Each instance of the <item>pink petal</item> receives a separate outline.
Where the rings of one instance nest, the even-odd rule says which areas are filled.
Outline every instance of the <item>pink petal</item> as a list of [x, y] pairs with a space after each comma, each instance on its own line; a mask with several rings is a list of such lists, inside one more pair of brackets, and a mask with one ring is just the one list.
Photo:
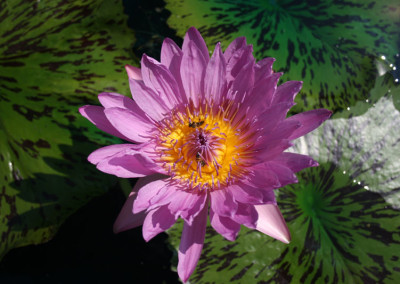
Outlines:
[[149, 139], [149, 135], [148, 133], [153, 127], [149, 120], [145, 119], [141, 116], [127, 109], [115, 107], [111, 108], [107, 108], [104, 112], [107, 118], [110, 122], [120, 133], [134, 141], [139, 142], [147, 142]]
[[[278, 73], [274, 73], [270, 75], [263, 78], [256, 83], [253, 90], [252, 91], [252, 96], [257, 97], [259, 101], [263, 102], [263, 104], [267, 107], [271, 106], [272, 101], [277, 88], [277, 84], [280, 78], [283, 74], [284, 73], [280, 72]], [[254, 104], [257, 101], [253, 101]]]
[[273, 171], [276, 175], [279, 181], [280, 185], [280, 187], [282, 187], [288, 184], [296, 183], [299, 181], [298, 180], [296, 176], [291, 169], [278, 163], [275, 163], [271, 161], [272, 162], [267, 162], [262, 165], [265, 169], [267, 171]]
[[279, 139], [275, 140], [267, 141], [261, 145], [263, 148], [259, 150], [257, 157], [260, 161], [265, 161], [274, 159], [275, 157], [279, 155], [285, 150], [294, 145], [289, 141], [291, 140], [286, 139], [280, 140], [282, 139]]
[[282, 102], [293, 102], [295, 97], [300, 90], [303, 82], [299, 81], [288, 81], [279, 86], [278, 87], [275, 93], [272, 103], [272, 105]]
[[150, 123], [150, 121], [146, 115], [139, 107], [136, 103], [136, 102], [129, 98], [120, 94], [114, 93], [107, 93], [103, 92], [98, 95], [99, 100], [102, 105], [106, 108], [118, 107], [127, 109], [135, 113], [136, 115], [141, 117], [141, 120], [148, 121], [146, 122]]
[[169, 109], [173, 109], [178, 103], [178, 98], [180, 98], [180, 92], [177, 84], [174, 78], [171, 73], [166, 66], [162, 65], [152, 58], [145, 55], [143, 55], [141, 63], [143, 80], [146, 86], [149, 87], [158, 94], [160, 98], [166, 105]]
[[143, 237], [147, 242], [160, 233], [170, 228], [176, 221], [176, 219], [166, 206], [159, 207], [160, 208], [150, 211], [147, 215], [144, 221], [143, 226]]
[[97, 168], [101, 171], [118, 176], [118, 177], [129, 178], [141, 177], [152, 174], [157, 172], [158, 167], [145, 153], [140, 150], [126, 149], [111, 157], [104, 159], [97, 164]]
[[229, 60], [226, 60], [227, 64], [227, 77], [228, 83], [234, 80], [239, 73], [243, 67], [252, 62], [254, 63], [254, 58], [252, 54], [253, 49], [251, 45], [249, 45], [237, 50]]
[[192, 44], [197, 47], [200, 53], [204, 59], [206, 63], [209, 61], [209, 54], [208, 49], [204, 40], [199, 32], [196, 28], [192, 27], [187, 31], [187, 32], [184, 38], [182, 49], [183, 53], [191, 52], [190, 51], [191, 47], [189, 46]]
[[288, 111], [294, 104], [295, 103], [290, 103], [284, 102], [272, 106], [267, 109], [258, 117], [259, 121], [259, 127], [262, 127], [264, 132], [271, 132], [277, 125], [279, 123], [285, 119]]
[[166, 105], [156, 93], [150, 88], [144, 85], [143, 81], [137, 81], [130, 78], [130, 87], [133, 98], [137, 104], [148, 116], [156, 121], [160, 121], [164, 118], [164, 114], [168, 113], [170, 111]]
[[278, 163], [287, 167], [291, 169], [295, 173], [305, 168], [318, 166], [318, 162], [317, 162], [310, 157], [309, 156], [293, 153], [285, 152], [280, 155], [274, 158], [273, 162]]
[[221, 216], [232, 217], [235, 213], [237, 209], [237, 204], [232, 195], [230, 191], [223, 188], [222, 189], [218, 189], [210, 192], [211, 206], [211, 207], [215, 213]]
[[162, 64], [169, 68], [173, 61], [182, 56], [182, 52], [181, 50], [175, 42], [169, 38], [165, 38], [162, 45], [161, 52], [161, 64]]
[[[274, 110], [276, 106], [283, 105], [279, 104], [275, 105], [270, 108], [270, 102], [274, 94], [276, 89], [276, 85], [282, 73], [274, 73], [274, 74], [264, 78], [256, 83], [252, 90], [250, 91], [250, 95], [248, 95], [243, 103], [242, 108], [246, 110], [249, 106], [253, 114], [258, 115], [262, 113], [267, 114]], [[268, 123], [268, 120], [261, 118], [259, 120], [261, 124], [264, 123]], [[285, 114], [286, 117], [287, 110]], [[284, 105], [288, 105], [287, 103]]]
[[[251, 179], [242, 181], [242, 189], [247, 188], [247, 190], [252, 189], [250, 190], [257, 192], [261, 196], [260, 198], [261, 202], [246, 202], [246, 200], [238, 201], [242, 203], [251, 205], [270, 204], [276, 204], [275, 194], [273, 190], [280, 187], [280, 184], [277, 176], [273, 172], [269, 171], [262, 170], [257, 174], [263, 178], [258, 178], [258, 181], [256, 181]], [[265, 178], [264, 175], [270, 176], [271, 180], [272, 181], [268, 182], [268, 178]]]
[[146, 209], [148, 210], [152, 210], [161, 206], [169, 204], [171, 201], [181, 190], [172, 185], [168, 184], [168, 185], [160, 189], [160, 191], [154, 196], [150, 198], [149, 202], [150, 206]]
[[111, 145], [97, 149], [89, 155], [88, 160], [90, 162], [93, 164], [97, 164], [103, 160], [115, 155], [121, 152], [122, 151], [129, 149], [135, 149], [136, 145], [132, 144], [114, 144], [116, 145]]
[[263, 197], [263, 204], [277, 204], [274, 190], [270, 188], [261, 188], [260, 191], [262, 193]]
[[161, 180], [170, 177], [159, 173], [154, 173], [156, 174], [149, 175], [138, 179], [135, 184], [133, 189], [132, 192], [139, 192], [139, 190], [148, 184], [158, 180]]
[[255, 167], [253, 167], [253, 171], [252, 175], [249, 175], [248, 180], [243, 180], [244, 183], [248, 183], [252, 186], [258, 188], [279, 188], [281, 185], [279, 181], [278, 177], [273, 171], [266, 169], [265, 165], [264, 164], [260, 164]]
[[262, 204], [263, 202], [263, 197], [261, 192], [256, 188], [246, 184], [239, 182], [228, 187], [234, 199], [238, 202], [249, 204]]
[[297, 121], [301, 123], [301, 127], [292, 133], [292, 135], [288, 138], [292, 140], [302, 136], [308, 133], [313, 130], [319, 126], [332, 115], [332, 112], [328, 110], [324, 109], [315, 109], [317, 110], [312, 110], [294, 115], [287, 119], [289, 121]]
[[256, 205], [254, 206], [258, 214], [258, 219], [256, 227], [257, 230], [272, 237], [285, 243], [289, 243], [291, 238], [290, 237], [290, 233], [288, 229], [284, 219], [277, 205], [269, 204], [264, 205]]
[[255, 80], [256, 82], [272, 74], [273, 73], [272, 68], [273, 63], [275, 62], [275, 58], [274, 58], [269, 57], [265, 58], [256, 63], [255, 68]]
[[[281, 121], [277, 124], [273, 130], [266, 128], [267, 127], [263, 128], [259, 131], [259, 137], [257, 140], [257, 146], [261, 146], [263, 148], [267, 148], [264, 145], [271, 143], [271, 141], [276, 141], [284, 139], [289, 139], [293, 133], [294, 132], [301, 127], [301, 125], [299, 121], [286, 119], [286, 120]], [[267, 121], [267, 125], [269, 124]]]
[[[103, 92], [98, 95], [98, 98], [100, 102], [103, 106], [105, 108], [118, 107], [125, 108], [124, 103], [124, 99], [129, 100], [129, 98], [128, 98], [123, 95], [116, 93]], [[130, 101], [134, 102], [131, 100], [130, 100]]]
[[210, 103], [212, 99], [217, 105], [220, 101], [220, 99], [226, 87], [226, 65], [219, 42], [216, 46], [213, 54], [210, 61], [209, 61], [205, 72], [204, 83], [204, 91], [205, 97]]
[[[285, 119], [287, 120], [282, 121], [276, 126], [274, 130], [270, 132], [268, 130], [266, 133], [267, 135], [262, 137], [259, 142], [264, 143], [263, 141], [271, 140], [284, 139], [290, 139], [291, 135], [297, 130], [301, 127], [301, 123], [295, 120], [291, 120]], [[265, 135], [265, 131], [263, 131], [264, 136]]]
[[117, 130], [115, 128], [109, 121], [106, 117], [104, 113], [104, 108], [99, 106], [86, 105], [79, 108], [79, 112], [99, 129], [112, 135], [120, 138], [126, 140], [134, 142], [132, 140], [126, 137]]
[[151, 204], [151, 199], [159, 194], [162, 189], [167, 188], [168, 188], [168, 184], [166, 180], [165, 179], [161, 179], [161, 174], [158, 179], [153, 179], [146, 183], [138, 186], [138, 188], [134, 188], [139, 191], [136, 199], [133, 205], [133, 213], [137, 213], [147, 209], [152, 203]]
[[210, 211], [210, 222], [213, 228], [220, 234], [228, 240], [233, 242], [236, 238], [240, 229], [240, 224], [237, 223], [228, 217], [220, 216], [214, 213], [214, 212], [211, 208]]
[[133, 203], [137, 196], [136, 192], [132, 191], [129, 196], [125, 203], [116, 220], [114, 223], [113, 229], [114, 233], [118, 233], [124, 231], [137, 227], [143, 224], [143, 222], [146, 216], [146, 214], [144, 211], [139, 213], [135, 214], [132, 212], [133, 208]]
[[192, 224], [193, 220], [200, 212], [203, 208], [206, 202], [207, 198], [207, 194], [203, 192], [199, 194], [195, 193], [186, 192], [186, 191], [179, 190], [172, 196], [171, 194], [171, 201], [168, 206], [168, 208], [175, 217], [181, 216], [189, 225]]
[[183, 54], [179, 47], [170, 39], [166, 38], [163, 43], [161, 53], [161, 63], [168, 68], [175, 79], [180, 91], [180, 97], [179, 101], [183, 102], [185, 104], [188, 102], [186, 96], [182, 83], [180, 72], [181, 63]]
[[188, 45], [186, 52], [184, 49], [184, 54], [182, 58], [180, 73], [181, 75], [183, 87], [185, 91], [186, 96], [188, 100], [192, 100], [195, 106], [198, 106], [199, 100], [201, 101], [203, 99], [202, 86], [206, 65], [207, 63], [200, 51], [198, 47], [191, 41]]
[[126, 66], [125, 64], [126, 73], [127, 71], [128, 77], [129, 79], [138, 80], [142, 80], [142, 77], [140, 68], [135, 67], [127, 64]]
[[224, 53], [224, 55], [226, 62], [229, 62], [233, 56], [237, 51], [242, 49], [247, 46], [246, 39], [245, 37], [238, 37], [229, 44]]
[[231, 88], [232, 92], [236, 94], [236, 101], [241, 102], [246, 95], [248, 96], [250, 93], [254, 85], [254, 61], [250, 61], [244, 66], [241, 69], [234, 80]]
[[254, 205], [250, 205], [241, 203], [238, 203], [238, 209], [234, 216], [232, 218], [236, 223], [242, 224], [250, 228], [256, 228], [256, 224], [258, 219], [258, 214], [254, 207], [256, 207]]
[[177, 270], [178, 270], [178, 274], [182, 281], [186, 282], [194, 270], [200, 257], [203, 246], [204, 241], [207, 222], [208, 207], [206, 205], [200, 213], [194, 220], [191, 226], [185, 222], [183, 228], [178, 254], [178, 258], [179, 260]]

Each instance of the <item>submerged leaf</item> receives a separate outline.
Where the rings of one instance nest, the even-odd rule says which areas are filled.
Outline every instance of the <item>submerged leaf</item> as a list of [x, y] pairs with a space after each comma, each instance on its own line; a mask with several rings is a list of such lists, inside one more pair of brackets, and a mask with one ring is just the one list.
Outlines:
[[105, 192], [114, 180], [107, 176], [98, 174], [96, 170], [87, 163], [86, 158], [90, 152], [100, 144], [108, 144], [117, 142], [114, 138], [98, 130], [78, 114], [78, 107], [95, 100], [99, 91], [129, 90], [125, 83], [126, 76], [123, 67], [130, 59], [128, 50], [133, 40], [133, 35], [127, 27], [121, 1], [24, 1], [0, 1], [0, 144], [0, 170], [2, 174], [0, 186], [0, 234], [1, 238], [0, 251], [0, 259], [8, 250], [19, 246], [44, 242], [53, 236], [62, 222], [71, 214], [93, 197]]
[[[278, 203], [287, 222], [292, 235], [292, 241], [288, 246], [256, 231], [242, 229], [238, 239], [231, 243], [223, 239], [210, 228], [207, 232], [203, 253], [197, 269], [192, 277], [193, 283], [231, 282], [244, 283], [250, 282], [265, 283], [392, 283], [400, 277], [400, 216], [399, 212], [400, 202], [400, 163], [398, 157], [400, 150], [400, 112], [393, 106], [393, 97], [400, 95], [400, 88], [393, 85], [391, 76], [377, 78], [375, 88], [369, 93], [371, 100], [357, 103], [354, 107], [337, 114], [316, 131], [299, 140], [295, 146], [295, 151], [310, 155], [320, 163], [319, 167], [306, 169], [299, 173], [299, 183], [280, 189], [277, 193]], [[178, 228], [170, 231], [172, 242], [176, 245], [175, 235]]]
[[167, 8], [173, 13], [167, 22], [182, 36], [188, 27], [196, 26], [205, 37], [210, 46], [221, 40], [224, 49], [236, 37], [244, 35], [253, 46], [257, 60], [269, 56], [277, 59], [273, 70], [286, 72], [282, 80], [304, 80], [303, 88], [296, 100], [296, 111], [320, 107], [325, 107], [333, 111], [353, 105], [358, 99], [365, 98], [369, 90], [373, 87], [376, 70], [373, 59], [384, 54], [386, 59], [393, 64], [399, 49], [400, 8], [396, 0], [382, 1], [365, 1], [361, 3], [356, 1], [260, 1], [256, 0], [240, 1], [195, 0], [191, 1], [167, 0]]

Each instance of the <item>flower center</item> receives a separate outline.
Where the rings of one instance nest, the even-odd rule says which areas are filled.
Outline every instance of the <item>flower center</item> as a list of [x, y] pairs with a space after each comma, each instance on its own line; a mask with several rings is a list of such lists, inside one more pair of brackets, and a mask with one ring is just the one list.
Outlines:
[[193, 191], [198, 190], [217, 190], [223, 185], [230, 185], [247, 172], [246, 163], [252, 155], [251, 150], [254, 143], [249, 143], [249, 137], [254, 136], [255, 130], [250, 130], [248, 118], [235, 118], [240, 104], [234, 106], [233, 101], [228, 101], [217, 109], [213, 108], [212, 105], [206, 104], [196, 109], [193, 105], [185, 107], [185, 111], [172, 111], [169, 117], [158, 123], [155, 137], [157, 146], [156, 151], [157, 156], [156, 161], [161, 164], [172, 179], [182, 185], [185, 190]]
[[193, 161], [197, 168], [200, 167], [218, 165], [218, 161], [224, 156], [226, 139], [219, 136], [211, 130], [207, 130], [203, 128], [196, 128], [185, 138], [185, 142], [183, 145], [183, 154], [186, 160], [187, 161]]

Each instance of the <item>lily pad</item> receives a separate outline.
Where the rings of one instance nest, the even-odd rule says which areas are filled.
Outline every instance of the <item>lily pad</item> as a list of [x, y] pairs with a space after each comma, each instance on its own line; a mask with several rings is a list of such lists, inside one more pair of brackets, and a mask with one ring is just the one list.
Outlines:
[[[389, 75], [377, 78], [375, 88], [368, 94], [374, 101], [359, 102], [353, 107], [338, 113], [314, 132], [300, 139], [294, 147], [295, 152], [311, 155], [320, 163], [319, 167], [307, 169], [299, 173], [299, 183], [287, 186], [277, 191], [278, 204], [287, 222], [292, 235], [292, 241], [288, 246], [258, 232], [243, 228], [235, 242], [227, 242], [210, 227], [207, 231], [205, 246], [197, 268], [190, 280], [193, 283], [339, 283], [394, 283], [400, 276], [400, 210], [400, 163], [398, 157], [400, 150], [400, 112], [394, 107], [393, 98], [400, 95], [400, 88], [393, 85], [393, 78]], [[177, 246], [180, 228], [174, 228], [170, 231], [172, 243]]]
[[302, 1], [260, 1], [256, 0], [240, 1], [196, 0], [192, 1], [174, 0], [167, 0], [167, 7], [172, 13], [168, 21], [169, 25], [177, 31], [178, 35], [183, 36], [188, 27], [193, 26], [197, 27], [210, 47], [220, 40], [224, 49], [236, 37], [245, 36], [248, 42], [254, 45], [255, 56], [259, 60], [265, 57], [275, 57], [274, 70], [286, 72], [282, 80], [304, 80], [303, 89], [297, 97], [295, 111], [324, 107], [334, 111], [353, 105], [360, 99], [366, 99], [369, 91], [373, 87], [376, 74], [375, 59], [385, 58], [385, 63], [394, 63], [399, 50], [400, 8], [397, 0], [379, 1]]
[[116, 143], [121, 141], [98, 130], [78, 113], [78, 106], [96, 102], [98, 93], [106, 90], [130, 93], [123, 65], [132, 60], [129, 51], [134, 39], [132, 32], [126, 25], [127, 18], [123, 13], [122, 1], [19, 1], [0, 1], [0, 4], [0, 130], [0, 170], [2, 174], [0, 180], [0, 259], [9, 249], [29, 244], [38, 244], [50, 239], [64, 220], [93, 197], [104, 193], [115, 180], [106, 175], [100, 173], [86, 161], [88, 154], [100, 145]]

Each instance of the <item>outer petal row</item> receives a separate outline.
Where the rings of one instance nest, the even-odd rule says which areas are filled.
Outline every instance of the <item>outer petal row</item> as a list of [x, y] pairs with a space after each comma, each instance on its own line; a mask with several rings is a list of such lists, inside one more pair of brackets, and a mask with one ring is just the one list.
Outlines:
[[113, 145], [101, 148], [93, 152], [88, 158], [89, 161], [97, 165], [97, 168], [101, 171], [121, 177], [128, 178], [142, 177], [148, 175], [161, 171], [156, 164], [148, 157], [146, 153], [148, 145], [146, 144], [137, 145], [129, 144], [121, 144], [119, 145]]
[[150, 121], [143, 111], [138, 106], [134, 101], [122, 95], [114, 93], [102, 93], [98, 95], [100, 101], [104, 107], [87, 105], [82, 107], [79, 109], [80, 113], [100, 129], [110, 134], [129, 141], [141, 142], [145, 142], [149, 139], [145, 138], [147, 131], [153, 127]]
[[179, 275], [183, 282], [186, 282], [194, 270], [200, 257], [204, 242], [206, 228], [207, 222], [208, 208], [204, 207], [199, 214], [194, 220], [191, 225], [185, 222], [182, 233], [178, 254], [179, 261], [177, 270]]

